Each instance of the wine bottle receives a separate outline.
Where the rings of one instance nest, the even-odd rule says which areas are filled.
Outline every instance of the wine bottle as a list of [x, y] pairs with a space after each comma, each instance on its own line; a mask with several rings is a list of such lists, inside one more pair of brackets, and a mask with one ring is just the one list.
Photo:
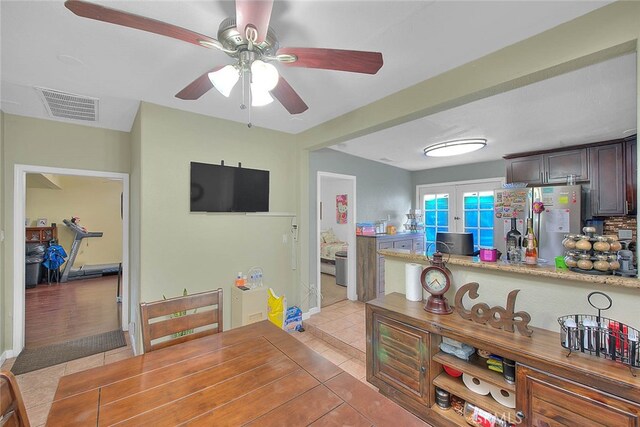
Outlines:
[[521, 239], [521, 233], [517, 229], [517, 218], [511, 218], [511, 230], [507, 233], [506, 238], [507, 260], [510, 261], [520, 261], [520, 257], [515, 255], [515, 251], [520, 251], [522, 242]]
[[525, 264], [536, 265], [537, 263], [538, 256], [537, 251], [537, 243], [533, 229], [533, 223], [532, 218], [528, 218], [527, 222], [528, 226], [527, 237], [527, 244], [525, 254]]
[[536, 237], [534, 232], [533, 231], [533, 218], [529, 217], [528, 219], [527, 217], [527, 230], [523, 237], [522, 244], [522, 248], [526, 249], [528, 245], [529, 233], [533, 236], [534, 247], [537, 249], [538, 245]]

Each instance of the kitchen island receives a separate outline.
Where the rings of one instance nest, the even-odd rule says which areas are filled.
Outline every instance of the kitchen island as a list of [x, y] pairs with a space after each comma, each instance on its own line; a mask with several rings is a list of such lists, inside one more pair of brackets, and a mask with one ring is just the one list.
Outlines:
[[[501, 261], [492, 263], [479, 261], [478, 257], [452, 256], [447, 265], [453, 275], [453, 285], [445, 295], [452, 305], [457, 290], [466, 283], [479, 282], [479, 297], [473, 301], [465, 297], [464, 303], [470, 306], [482, 301], [492, 306], [505, 306], [508, 293], [515, 289], [520, 289], [516, 302], [516, 310], [524, 310], [532, 316], [531, 325], [553, 331], [559, 331], [558, 317], [570, 314], [596, 314], [596, 310], [587, 302], [587, 295], [594, 291], [604, 292], [612, 298], [613, 304], [610, 310], [603, 311], [602, 315], [628, 324], [636, 328], [640, 328], [640, 319], [637, 314], [640, 307], [640, 280], [610, 275], [593, 275], [577, 273], [570, 271], [557, 271], [553, 265], [528, 266], [524, 265], [514, 265]], [[392, 249], [377, 252], [385, 258], [385, 295], [394, 292], [405, 293], [405, 263], [430, 264], [423, 252]]]

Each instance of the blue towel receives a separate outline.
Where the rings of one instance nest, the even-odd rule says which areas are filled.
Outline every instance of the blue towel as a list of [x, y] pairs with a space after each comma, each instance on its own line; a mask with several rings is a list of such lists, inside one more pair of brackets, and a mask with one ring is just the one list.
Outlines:
[[45, 252], [43, 265], [50, 270], [55, 270], [59, 268], [65, 261], [67, 255], [63, 247], [59, 245], [51, 245]]

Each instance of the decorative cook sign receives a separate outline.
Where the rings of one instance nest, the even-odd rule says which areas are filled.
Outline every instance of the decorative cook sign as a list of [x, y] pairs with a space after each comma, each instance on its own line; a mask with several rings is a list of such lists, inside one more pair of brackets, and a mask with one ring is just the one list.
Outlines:
[[514, 312], [515, 302], [519, 290], [514, 290], [509, 293], [507, 300], [507, 308], [496, 306], [491, 308], [485, 303], [477, 303], [469, 310], [465, 309], [462, 301], [465, 294], [468, 293], [471, 299], [475, 299], [479, 296], [478, 292], [479, 284], [476, 282], [471, 282], [461, 287], [457, 292], [455, 296], [455, 310], [462, 318], [482, 324], [488, 324], [495, 328], [511, 332], [514, 332], [514, 326], [517, 328], [519, 333], [526, 336], [531, 336], [533, 331], [527, 326], [531, 319], [530, 315], [526, 312], [522, 311]]

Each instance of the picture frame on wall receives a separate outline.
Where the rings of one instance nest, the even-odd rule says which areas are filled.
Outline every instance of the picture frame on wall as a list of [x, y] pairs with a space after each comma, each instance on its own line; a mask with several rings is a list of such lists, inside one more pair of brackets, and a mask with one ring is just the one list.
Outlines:
[[336, 224], [347, 224], [347, 219], [348, 205], [347, 194], [336, 195]]
[[46, 227], [48, 223], [48, 220], [45, 218], [38, 218], [37, 221], [37, 226], [40, 227]]

